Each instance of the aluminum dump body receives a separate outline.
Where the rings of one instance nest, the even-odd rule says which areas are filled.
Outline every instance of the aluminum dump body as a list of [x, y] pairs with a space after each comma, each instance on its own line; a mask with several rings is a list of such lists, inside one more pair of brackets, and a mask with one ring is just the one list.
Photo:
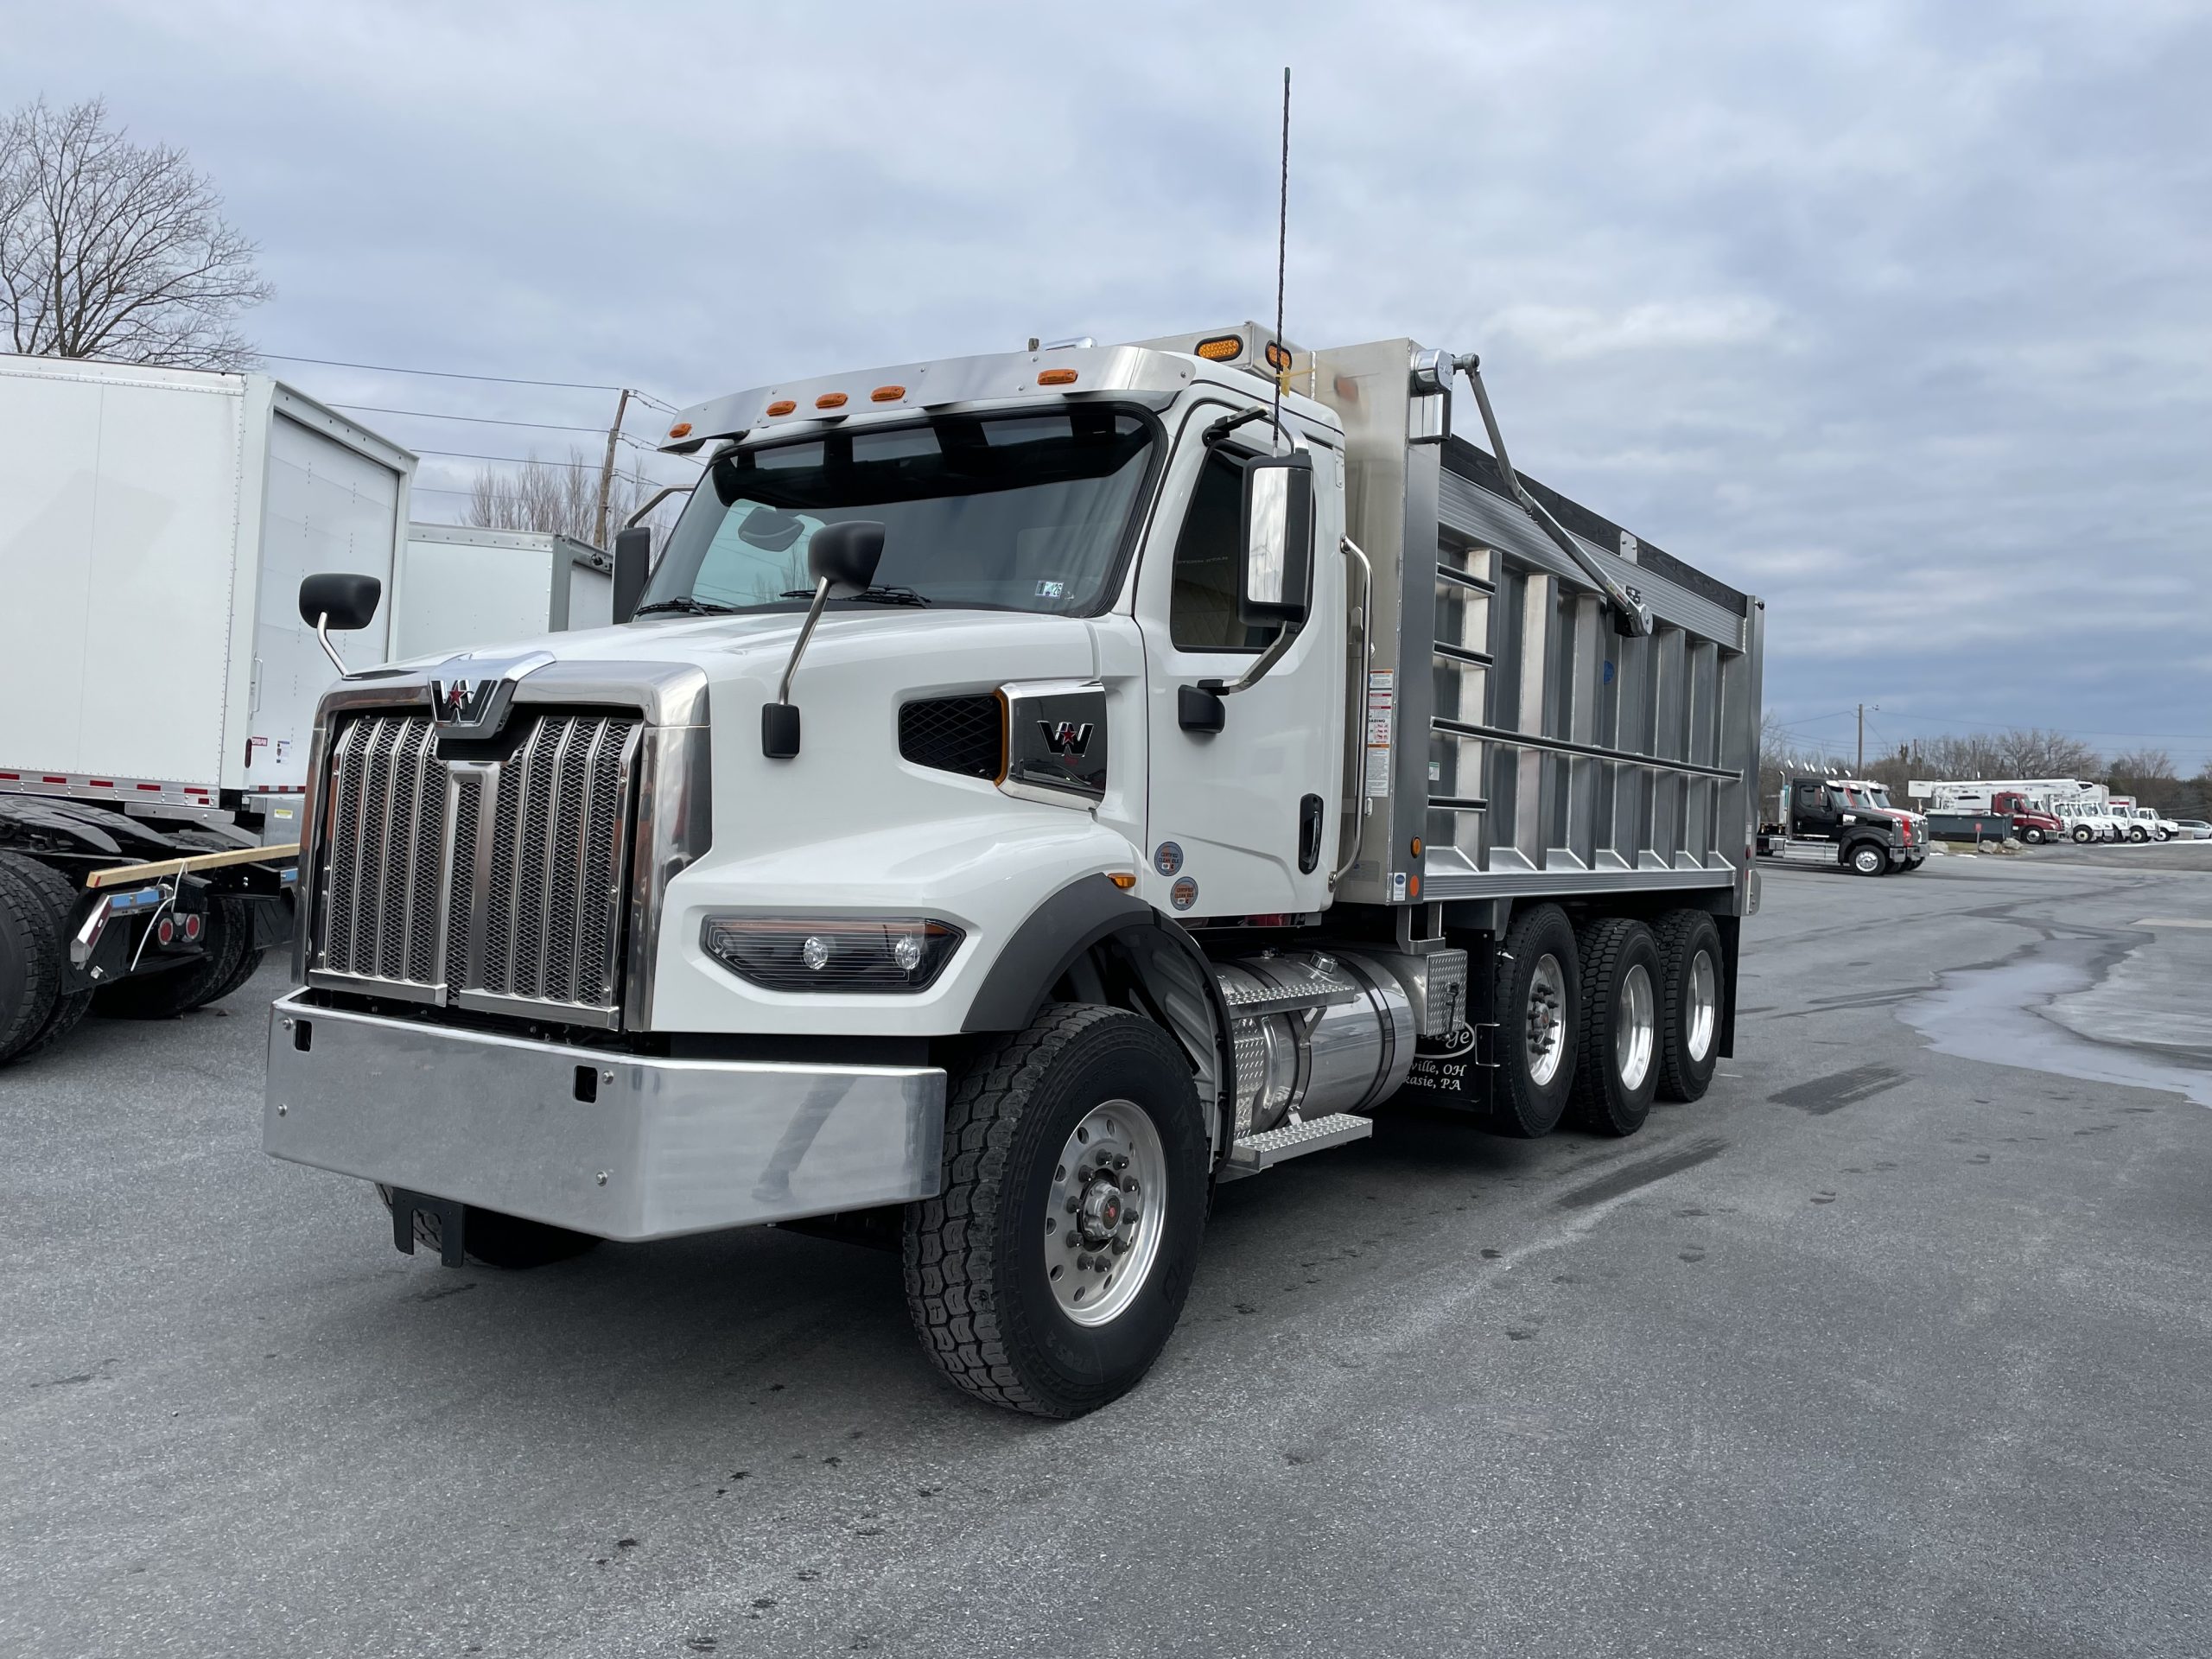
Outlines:
[[1392, 904], [1684, 889], [1729, 889], [1719, 908], [1740, 915], [1750, 906], [1764, 617], [1761, 603], [1640, 541], [1613, 523], [1523, 476], [1522, 480], [1598, 562], [1652, 609], [1656, 628], [1648, 639], [1621, 635], [1597, 588], [1514, 499], [1492, 455], [1451, 433], [1449, 394], [1415, 395], [1408, 375], [1414, 342], [1401, 340], [1317, 353], [1297, 381], [1338, 413], [1347, 430], [1347, 525], [1374, 567], [1374, 622], [1366, 719], [1350, 760], [1364, 794], [1360, 858], [1338, 895], [1352, 902]]

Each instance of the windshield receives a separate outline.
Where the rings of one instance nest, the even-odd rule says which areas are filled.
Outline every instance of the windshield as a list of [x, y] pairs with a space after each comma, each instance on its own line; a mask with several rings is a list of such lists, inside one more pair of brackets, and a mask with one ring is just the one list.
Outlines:
[[869, 598], [887, 602], [1085, 614], [1103, 610], [1154, 447], [1153, 423], [1128, 410], [1085, 405], [1049, 414], [938, 416], [924, 423], [847, 431], [741, 448], [715, 458], [674, 532], [639, 608], [740, 610], [803, 604], [812, 590], [806, 554], [813, 533], [826, 524], [855, 519], [881, 522], [886, 539]]

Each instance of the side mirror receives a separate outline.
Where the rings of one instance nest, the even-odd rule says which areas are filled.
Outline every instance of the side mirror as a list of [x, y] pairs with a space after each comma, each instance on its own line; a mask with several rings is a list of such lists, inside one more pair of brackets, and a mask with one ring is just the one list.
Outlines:
[[378, 577], [347, 573], [327, 573], [307, 576], [301, 583], [297, 600], [302, 620], [310, 626], [348, 632], [365, 628], [373, 619], [381, 598], [382, 586]]
[[1302, 626], [1310, 608], [1314, 521], [1312, 457], [1303, 451], [1287, 456], [1260, 458], [1246, 464], [1243, 494], [1243, 556], [1238, 597], [1238, 619], [1248, 626], [1277, 624], [1292, 630]]
[[817, 531], [808, 546], [809, 571], [817, 583], [828, 582], [833, 588], [861, 592], [871, 586], [883, 551], [886, 528], [880, 522], [855, 520], [828, 524]]
[[880, 521], [854, 520], [829, 524], [816, 531], [808, 546], [809, 569], [816, 582], [815, 593], [779, 682], [776, 700], [762, 706], [762, 750], [765, 757], [776, 760], [795, 758], [799, 752], [802, 736], [800, 710], [790, 700], [791, 684], [812, 632], [833, 590], [861, 593], [871, 586], [883, 551], [886, 528]]
[[617, 624], [632, 620], [649, 576], [651, 559], [651, 531], [643, 525], [620, 531], [614, 539], [612, 586], [612, 620]]

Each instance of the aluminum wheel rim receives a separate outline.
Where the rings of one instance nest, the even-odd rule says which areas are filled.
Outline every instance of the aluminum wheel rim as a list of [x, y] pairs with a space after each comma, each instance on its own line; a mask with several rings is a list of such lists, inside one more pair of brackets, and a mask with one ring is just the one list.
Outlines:
[[1685, 1043], [1693, 1062], [1702, 1063], [1712, 1048], [1718, 1022], [1717, 973], [1710, 953], [1700, 949], [1694, 957], [1688, 978], [1685, 1025]]
[[1565, 1048], [1561, 1023], [1564, 1007], [1564, 976], [1556, 957], [1548, 954], [1540, 958], [1531, 976], [1528, 1001], [1525, 1038], [1529, 1078], [1539, 1088], [1549, 1084], [1560, 1069]]
[[1122, 1313], [1145, 1287], [1156, 1260], [1166, 1213], [1167, 1160], [1158, 1132], [1144, 1109], [1127, 1098], [1115, 1098], [1093, 1108], [1070, 1135], [1056, 1165], [1046, 1208], [1042, 1245], [1047, 1278], [1061, 1311], [1077, 1324], [1092, 1327], [1108, 1324]]
[[1881, 855], [1870, 849], [1864, 849], [1856, 856], [1854, 861], [1858, 868], [1863, 870], [1872, 870], [1881, 861]]
[[1616, 1065], [1623, 1088], [1632, 1092], [1640, 1088], [1650, 1069], [1656, 1046], [1656, 999], [1650, 976], [1642, 963], [1632, 963], [1624, 976], [1617, 1001], [1615, 1024]]

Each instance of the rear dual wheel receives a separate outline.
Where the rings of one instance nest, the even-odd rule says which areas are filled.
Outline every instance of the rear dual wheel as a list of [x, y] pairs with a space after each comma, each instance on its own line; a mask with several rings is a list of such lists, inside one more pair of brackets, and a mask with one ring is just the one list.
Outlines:
[[0, 855], [0, 1062], [26, 1057], [49, 1044], [82, 1017], [85, 998], [63, 990], [67, 969], [66, 919], [69, 896], [66, 881], [44, 866], [19, 854]]
[[1647, 1119], [1659, 1080], [1662, 1017], [1658, 947], [1651, 930], [1637, 920], [1605, 916], [1586, 925], [1578, 941], [1580, 959], [1580, 1010], [1572, 1111], [1577, 1124], [1600, 1133], [1621, 1137], [1634, 1133]]

